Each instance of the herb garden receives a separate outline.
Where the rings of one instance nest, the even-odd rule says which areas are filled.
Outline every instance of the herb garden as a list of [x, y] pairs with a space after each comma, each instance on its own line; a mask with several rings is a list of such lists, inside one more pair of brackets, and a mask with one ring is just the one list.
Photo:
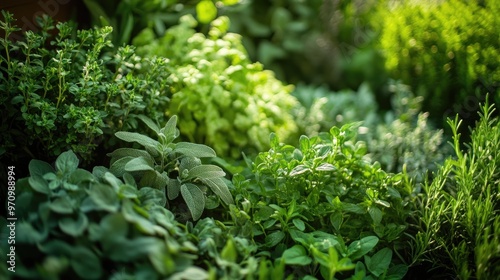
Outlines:
[[118, 0], [106, 1], [84, 0], [80, 1], [34, 1], [36, 12], [21, 16], [18, 8], [3, 3], [0, 21], [0, 164], [1, 170], [0, 279], [304, 279], [396, 280], [401, 279], [500, 279], [500, 81], [500, 2], [493, 0], [394, 1], [208, 0]]

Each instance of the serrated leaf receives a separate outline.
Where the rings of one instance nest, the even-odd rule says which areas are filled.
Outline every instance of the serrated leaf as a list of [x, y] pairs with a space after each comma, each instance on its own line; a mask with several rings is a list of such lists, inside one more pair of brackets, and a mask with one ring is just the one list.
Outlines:
[[307, 255], [306, 251], [303, 246], [299, 245], [294, 245], [294, 246], [284, 251], [282, 257], [287, 265], [299, 265], [303, 266], [308, 265], [312, 262], [312, 259]]
[[182, 154], [188, 156], [201, 158], [206, 157], [216, 157], [216, 152], [211, 148], [205, 145], [187, 142], [179, 142], [178, 144], [177, 142], [174, 151]]
[[86, 215], [81, 212], [79, 212], [76, 220], [72, 218], [68, 217], [62, 218], [64, 219], [59, 220], [59, 226], [63, 232], [71, 236], [75, 237], [80, 236], [87, 227], [88, 225], [88, 220], [86, 216]]
[[188, 176], [185, 180], [190, 180], [195, 178], [204, 179], [210, 179], [219, 178], [225, 176], [225, 172], [219, 167], [214, 165], [198, 165], [200, 166], [196, 166], [189, 170]]
[[159, 145], [161, 144], [157, 141], [145, 135], [133, 132], [120, 131], [115, 133], [115, 136], [120, 139], [127, 142], [135, 142], [145, 147], [154, 148], [152, 149], [158, 150]]
[[180, 189], [182, 197], [183, 197], [190, 211], [192, 217], [195, 221], [199, 219], [203, 212], [205, 205], [205, 196], [198, 186], [193, 184], [187, 183], [182, 185], [181, 185]]
[[138, 157], [128, 161], [124, 167], [124, 170], [129, 172], [140, 171], [154, 171], [154, 163], [150, 158]]
[[225, 183], [221, 178], [215, 178], [207, 179], [201, 178], [201, 181], [211, 189], [222, 201], [228, 205], [233, 204], [234, 204], [233, 198], [229, 190], [227, 185]]

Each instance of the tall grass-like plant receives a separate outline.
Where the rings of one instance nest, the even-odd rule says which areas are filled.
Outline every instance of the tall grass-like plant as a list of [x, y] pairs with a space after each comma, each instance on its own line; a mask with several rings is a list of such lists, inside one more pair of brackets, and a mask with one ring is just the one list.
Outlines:
[[453, 144], [456, 157], [448, 159], [438, 172], [432, 184], [426, 184], [424, 188], [426, 195], [420, 206], [419, 221], [420, 232], [417, 233], [412, 247], [413, 251], [414, 263], [429, 261], [441, 267], [447, 273], [461, 279], [496, 279], [500, 271], [500, 219], [498, 215], [500, 207], [500, 174], [499, 170], [500, 162], [500, 124], [497, 118], [492, 117], [494, 109], [486, 104], [481, 109], [480, 120], [472, 131], [470, 143], [466, 145], [465, 151], [461, 150], [460, 141], [460, 135], [457, 131], [461, 122], [457, 119], [448, 122], [452, 129], [454, 137]]

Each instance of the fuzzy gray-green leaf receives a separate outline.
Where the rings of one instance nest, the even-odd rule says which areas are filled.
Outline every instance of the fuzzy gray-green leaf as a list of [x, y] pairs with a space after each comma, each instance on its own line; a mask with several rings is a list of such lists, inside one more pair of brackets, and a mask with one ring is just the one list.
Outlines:
[[159, 146], [161, 144], [157, 141], [145, 135], [133, 132], [120, 131], [115, 133], [115, 136], [120, 139], [127, 142], [135, 142], [145, 147], [149, 147], [157, 149]]
[[131, 160], [125, 165], [124, 169], [129, 172], [138, 171], [153, 171], [154, 169], [154, 162], [149, 158], [139, 157]]
[[193, 184], [188, 183], [181, 185], [180, 190], [183, 197], [191, 213], [193, 220], [198, 220], [201, 216], [203, 212], [205, 205], [205, 196], [198, 186]]
[[156, 133], [158, 134], [160, 133], [160, 129], [158, 125], [149, 118], [143, 115], [138, 115], [137, 117], [142, 121], [151, 129]]
[[202, 157], [216, 157], [216, 152], [211, 148], [205, 145], [193, 143], [185, 142], [178, 142], [180, 143], [176, 143], [176, 145], [175, 152], [176, 152], [189, 156], [201, 158]]
[[130, 148], [119, 148], [112, 152], [113, 153], [108, 153], [107, 156], [111, 157], [110, 165], [113, 165], [113, 163], [122, 158], [127, 157], [134, 157], [132, 158], [141, 157], [150, 157], [149, 153], [146, 151], [138, 149]]
[[186, 179], [188, 180], [196, 178], [205, 179], [219, 178], [225, 176], [225, 172], [219, 167], [214, 165], [198, 165], [200, 166], [196, 166], [189, 170], [189, 174], [187, 178]]
[[201, 178], [201, 181], [205, 184], [218, 196], [228, 205], [230, 204], [234, 204], [234, 202], [231, 194], [227, 186], [224, 181], [220, 178]]

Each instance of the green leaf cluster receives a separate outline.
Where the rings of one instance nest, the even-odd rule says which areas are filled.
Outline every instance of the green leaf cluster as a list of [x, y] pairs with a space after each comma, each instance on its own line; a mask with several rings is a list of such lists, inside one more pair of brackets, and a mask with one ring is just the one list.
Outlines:
[[[16, 272], [7, 274], [5, 279], [13, 278], [36, 279], [130, 279], [158, 279], [168, 277], [175, 279], [207, 279], [207, 271], [194, 266], [197, 248], [186, 232], [185, 227], [177, 223], [173, 213], [165, 209], [156, 189], [146, 187], [138, 188], [130, 174], [124, 174], [123, 179], [117, 177], [104, 167], [95, 167], [92, 172], [78, 168], [79, 160], [73, 152], [69, 151], [61, 154], [57, 159], [54, 166], [42, 161], [32, 160], [29, 165], [30, 177], [17, 180], [16, 214], [17, 218], [15, 247], [16, 257]], [[1, 250], [6, 253], [8, 244], [5, 239], [6, 220], [1, 217], [2, 231]], [[5, 267], [5, 254], [2, 254], [2, 271]]]
[[[475, 1], [449, 0], [451, 1], [423, 1], [401, 2], [389, 8], [382, 6], [379, 14], [382, 21], [380, 25], [381, 34], [379, 45], [386, 57], [386, 67], [394, 78], [401, 79], [412, 87], [414, 91], [425, 97], [424, 106], [433, 115], [439, 116], [450, 110], [450, 106], [455, 113], [472, 100], [477, 104], [480, 99], [476, 95], [495, 94], [494, 98], [498, 101], [498, 80], [500, 80], [500, 71], [498, 65], [500, 58], [500, 42], [498, 33], [500, 6], [497, 0]], [[478, 94], [475, 89], [480, 89]]]
[[368, 155], [372, 162], [378, 161], [381, 165], [382, 169], [388, 172], [398, 173], [406, 170], [407, 174], [419, 184], [423, 183], [432, 173], [436, 171], [439, 164], [443, 163], [446, 156], [451, 155], [451, 150], [443, 144], [443, 131], [434, 129], [427, 113], [421, 113], [423, 97], [414, 95], [407, 86], [395, 81], [391, 81], [387, 84], [391, 97], [391, 110], [384, 113], [377, 105], [373, 91], [364, 83], [357, 92], [350, 90], [333, 92], [324, 87], [299, 85], [292, 94], [300, 101], [301, 106], [297, 106], [293, 113], [297, 121], [300, 131], [306, 135], [313, 136], [333, 125], [340, 126], [362, 120], [362, 125], [358, 127], [359, 138], [367, 143]]
[[146, 29], [134, 40], [138, 53], [147, 57], [156, 55], [168, 58], [172, 67], [172, 72], [167, 81], [170, 87], [170, 103], [165, 109], [168, 115], [178, 115], [182, 136], [192, 142], [204, 143], [214, 148], [218, 154], [239, 158], [242, 151], [256, 152], [268, 147], [267, 137], [271, 132], [275, 132], [284, 139], [296, 131], [296, 125], [290, 111], [296, 104], [296, 99], [289, 94], [293, 87], [284, 85], [259, 63], [251, 63], [238, 35], [233, 33], [227, 33], [229, 22], [228, 17], [221, 17], [213, 21], [207, 36], [194, 30], [197, 23], [193, 17], [188, 15], [181, 18], [179, 25], [169, 29], [162, 38], [155, 40], [151, 30]]
[[[176, 199], [180, 194], [185, 202], [194, 220], [199, 220], [205, 208], [214, 208], [218, 206], [221, 199], [227, 205], [234, 203], [232, 196], [224, 180], [225, 173], [219, 166], [202, 163], [200, 158], [210, 158], [216, 156], [215, 150], [207, 146], [188, 142], [172, 142], [180, 135], [177, 126], [177, 116], [173, 115], [162, 129], [154, 121], [144, 116], [140, 116], [141, 120], [156, 134], [157, 140], [153, 139], [148, 136], [134, 132], [119, 131], [114, 135], [123, 141], [140, 144], [143, 149], [129, 148], [120, 148], [109, 154], [111, 158], [110, 171], [115, 175], [120, 177], [128, 173], [132, 174], [138, 183], [139, 188], [152, 188], [159, 191], [162, 195], [170, 200]], [[167, 200], [163, 200], [163, 206]]]
[[428, 263], [431, 268], [439, 268], [444, 273], [464, 279], [490, 279], [497, 278], [499, 273], [500, 239], [500, 219], [498, 215], [500, 210], [500, 175], [499, 171], [500, 157], [499, 151], [500, 143], [500, 124], [497, 117], [493, 116], [494, 108], [486, 103], [481, 107], [480, 120], [472, 131], [471, 136], [471, 141], [463, 147], [460, 142], [460, 135], [456, 132], [461, 123], [457, 118], [448, 122], [454, 133], [453, 143], [455, 158], [449, 158], [439, 170], [432, 184], [426, 184], [424, 188], [425, 194], [421, 201], [415, 222], [419, 230], [414, 236], [414, 241], [411, 246], [415, 263]]
[[252, 239], [260, 247], [261, 253], [273, 259], [283, 258], [284, 263], [293, 267], [293, 274], [302, 277], [321, 277], [325, 279], [338, 279], [372, 277], [402, 279], [408, 269], [401, 260], [391, 255], [396, 252], [402, 253], [411, 207], [413, 187], [405, 173], [389, 174], [381, 169], [379, 164], [373, 164], [365, 159], [367, 150], [364, 143], [355, 141], [357, 124], [331, 128], [330, 133], [322, 133], [314, 137], [301, 136], [298, 147], [281, 143], [276, 135], [271, 135], [271, 149], [258, 155], [253, 164], [253, 177], [246, 179], [242, 175], [233, 177], [236, 206], [230, 208], [235, 233]]
[[[102, 144], [104, 135], [110, 135], [120, 129], [137, 127], [135, 116], [139, 113], [145, 113], [155, 118], [164, 114], [156, 109], [168, 103], [168, 98], [160, 93], [165, 91], [167, 85], [162, 82], [168, 74], [165, 59], [144, 59], [135, 55], [133, 47], [126, 46], [110, 52], [110, 42], [108, 38], [112, 31], [111, 27], [77, 30], [71, 22], [54, 24], [49, 17], [39, 18], [40, 32], [27, 31], [23, 40], [12, 41], [9, 37], [16, 28], [12, 14], [2, 11], [5, 21], [0, 21], [1, 28], [5, 31], [5, 37], [0, 39], [0, 82], [0, 89], [3, 93], [0, 99], [0, 108], [4, 115], [0, 124], [0, 131], [3, 136], [0, 143], [14, 158], [9, 160], [27, 160], [34, 158], [44, 159], [51, 161], [64, 150], [71, 149], [88, 161], [93, 159], [95, 149]], [[108, 141], [102, 145], [112, 146], [113, 142]]]

